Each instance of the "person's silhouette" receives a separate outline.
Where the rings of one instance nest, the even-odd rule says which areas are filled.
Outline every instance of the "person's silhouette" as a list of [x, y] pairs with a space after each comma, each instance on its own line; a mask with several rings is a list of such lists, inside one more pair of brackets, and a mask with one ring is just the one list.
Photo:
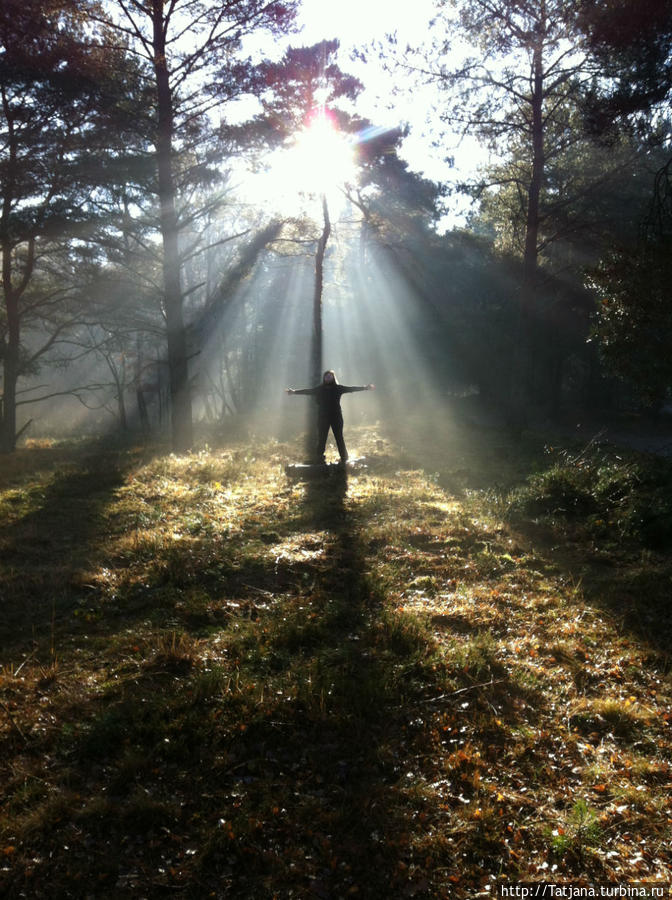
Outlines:
[[330, 427], [338, 447], [341, 462], [345, 463], [349, 457], [343, 436], [343, 418], [340, 401], [343, 394], [370, 390], [374, 390], [374, 385], [370, 384], [363, 386], [347, 386], [339, 384], [333, 370], [328, 370], [324, 372], [322, 383], [316, 387], [297, 390], [287, 388], [286, 393], [293, 395], [309, 395], [314, 397], [318, 405], [318, 434], [316, 450], [316, 458], [318, 462], [325, 463], [325, 450]]

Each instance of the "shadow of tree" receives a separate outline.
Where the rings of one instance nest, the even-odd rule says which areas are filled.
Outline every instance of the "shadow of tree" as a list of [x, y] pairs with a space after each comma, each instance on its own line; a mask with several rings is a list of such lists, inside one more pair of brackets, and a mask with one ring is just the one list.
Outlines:
[[[117, 488], [122, 484], [126, 475], [138, 463], [135, 455], [109, 451], [78, 450], [72, 452], [50, 476], [47, 486], [33, 488], [29, 512], [12, 516], [0, 526], [0, 545], [3, 549], [0, 576], [4, 615], [0, 621], [0, 642], [2, 661], [6, 662], [36, 643], [51, 639], [55, 629], [68, 631], [76, 623], [73, 614], [91, 591], [77, 577], [100, 552], [107, 536], [103, 512]], [[21, 503], [21, 494], [16, 494], [16, 503]]]

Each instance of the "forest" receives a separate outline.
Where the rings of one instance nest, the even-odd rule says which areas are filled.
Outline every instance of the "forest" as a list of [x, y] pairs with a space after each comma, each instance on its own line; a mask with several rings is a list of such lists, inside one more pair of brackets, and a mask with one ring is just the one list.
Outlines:
[[414, 11], [377, 1], [360, 10], [344, 0], [338, 16], [312, 0], [4, 0], [0, 13], [0, 891], [3, 897], [494, 898], [522, 885], [635, 887], [651, 898], [672, 886], [672, 619], [672, 5], [664, 0], [419, 0]]

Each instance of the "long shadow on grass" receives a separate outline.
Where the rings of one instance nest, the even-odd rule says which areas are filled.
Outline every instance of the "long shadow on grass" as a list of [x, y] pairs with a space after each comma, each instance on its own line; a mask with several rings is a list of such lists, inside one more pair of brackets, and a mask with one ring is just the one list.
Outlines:
[[[344, 477], [307, 484], [302, 515], [308, 528], [325, 534], [325, 558], [314, 583], [268, 623], [268, 636], [255, 661], [275, 695], [256, 707], [239, 739], [229, 747], [231, 767], [224, 794], [239, 800], [223, 831], [215, 832], [201, 859], [201, 873], [210, 885], [224, 879], [230, 896], [261, 897], [293, 889], [300, 896], [333, 897], [356, 891], [371, 897], [413, 885], [394, 842], [407, 833], [406, 819], [418, 809], [399, 790], [402, 763], [400, 742], [405, 723], [404, 693], [411, 693], [426, 650], [420, 634], [385, 617], [378, 594], [367, 575], [363, 543], [357, 520], [345, 501], [347, 485]], [[257, 832], [248, 823], [264, 823]]]
[[[324, 534], [324, 559], [293, 593], [254, 620], [241, 618], [229, 627], [226, 666], [213, 659], [196, 671], [193, 658], [173, 648], [133, 669], [132, 677], [91, 701], [87, 710], [63, 716], [69, 725], [39, 747], [52, 759], [49, 791], [24, 799], [26, 811], [16, 810], [23, 842], [4, 878], [7, 897], [20, 896], [38, 879], [48, 881], [50, 896], [68, 896], [74, 882], [101, 896], [158, 896], [166, 889], [190, 897], [344, 896], [351, 892], [370, 897], [406, 891], [422, 896], [428, 889], [408, 874], [408, 822], [424, 805], [407, 785], [407, 699], [427, 689], [426, 646], [420, 630], [385, 613], [368, 575], [359, 526], [346, 501], [346, 478], [307, 486], [299, 519], [304, 529]], [[260, 573], [254, 570], [238, 575], [252, 582]]]
[[[438, 752], [427, 732], [434, 710], [423, 704], [429, 694], [440, 694], [442, 689], [435, 674], [432, 643], [419, 620], [388, 609], [374, 577], [367, 570], [366, 544], [357, 509], [348, 504], [345, 480], [308, 483], [301, 516], [306, 529], [325, 534], [325, 557], [313, 583], [260, 623], [256, 634], [236, 651], [241, 661], [240, 692], [250, 691], [258, 700], [252, 704], [238, 697], [237, 719], [245, 724], [226, 744], [227, 771], [216, 792], [221, 805], [209, 813], [212, 824], [217, 811], [228, 810], [220, 828], [211, 827], [209, 840], [198, 860], [201, 882], [227, 896], [254, 897], [289, 896], [326, 897], [436, 896], [429, 881], [454, 861], [450, 844], [433, 844], [430, 864], [414, 842], [423, 843], [422, 821], [438, 820], [437, 796], [423, 787], [426, 772], [419, 760]], [[476, 855], [502, 851], [477, 833], [470, 851]], [[496, 747], [498, 734], [488, 733], [488, 747]]]
[[16, 653], [51, 640], [64, 623], [74, 623], [73, 616], [85, 603], [87, 588], [78, 582], [76, 573], [89, 565], [98, 543], [105, 536], [102, 512], [134, 461], [117, 452], [101, 451], [73, 451], [72, 459], [56, 471], [50, 483], [44, 490], [32, 488], [27, 512], [0, 527], [0, 546], [3, 552], [0, 573], [0, 597], [2, 601], [2, 616], [0, 620], [0, 645], [3, 661], [14, 659]]

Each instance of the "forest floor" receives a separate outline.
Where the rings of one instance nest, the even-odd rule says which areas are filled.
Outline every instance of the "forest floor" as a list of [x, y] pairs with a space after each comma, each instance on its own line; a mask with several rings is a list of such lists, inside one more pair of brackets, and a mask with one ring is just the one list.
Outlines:
[[261, 898], [497, 897], [498, 885], [528, 881], [557, 883], [672, 883], [672, 515], [672, 463], [598, 446], [548, 446], [539, 438], [514, 445], [496, 431], [433, 422], [431, 432], [411, 429], [393, 439], [377, 428], [350, 429], [351, 449], [368, 457], [369, 468], [320, 480], [294, 483], [284, 474], [299, 445], [245, 442], [174, 457], [156, 448], [38, 443], [3, 461], [0, 482], [0, 892], [6, 898], [110, 897]]

